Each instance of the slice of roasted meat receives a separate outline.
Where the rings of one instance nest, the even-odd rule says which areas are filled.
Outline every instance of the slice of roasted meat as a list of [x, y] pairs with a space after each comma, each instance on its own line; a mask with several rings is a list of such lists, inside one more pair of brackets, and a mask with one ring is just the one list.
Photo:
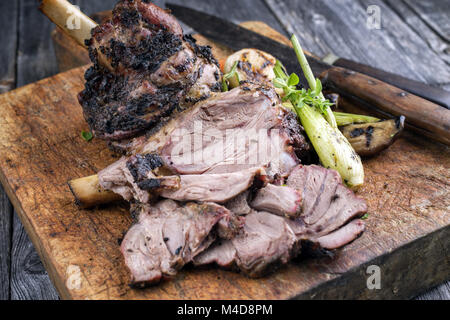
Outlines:
[[192, 37], [183, 35], [180, 25], [172, 15], [148, 1], [142, 0], [121, 0], [114, 9], [112, 19], [96, 27], [92, 32], [92, 38], [88, 42], [90, 57], [94, 65], [86, 71], [85, 77], [86, 81], [85, 88], [79, 95], [79, 101], [82, 106], [86, 120], [97, 137], [110, 140], [121, 140], [135, 136], [153, 127], [164, 117], [169, 115], [176, 109], [185, 109], [197, 102], [210, 96], [211, 92], [220, 90], [220, 81], [221, 75], [217, 62], [212, 55], [210, 48], [198, 46]]
[[310, 150], [301, 126], [297, 122], [285, 121], [286, 118], [290, 118], [292, 113], [283, 108], [280, 99], [272, 86], [259, 83], [246, 83], [230, 91], [218, 94], [198, 104], [171, 134], [168, 143], [161, 149], [161, 156], [166, 164], [175, 172], [182, 174], [225, 173], [237, 171], [257, 166], [267, 166], [269, 176], [286, 175], [300, 161], [297, 152], [302, 156], [306, 150]]
[[152, 205], [137, 204], [132, 207], [132, 212], [135, 216], [136, 222], [130, 229], [122, 241], [121, 248], [127, 266], [130, 271], [132, 285], [140, 287], [160, 282], [164, 278], [173, 277], [183, 266], [204, 250], [219, 236], [229, 238], [234, 236], [239, 230], [242, 224], [239, 219], [235, 218], [231, 212], [222, 206], [212, 203], [188, 203], [183, 205], [171, 200], [164, 200]]
[[286, 217], [295, 218], [301, 213], [302, 206], [302, 200], [301, 193], [296, 190], [286, 186], [277, 186], [269, 183], [268, 185], [258, 190], [257, 191], [250, 205], [253, 209], [260, 211], [267, 211], [271, 213]]
[[246, 216], [243, 231], [234, 238], [230, 240], [218, 240], [212, 247], [201, 254], [194, 258], [194, 265], [202, 265], [214, 263], [226, 268], [236, 269], [250, 277], [259, 277], [274, 271], [280, 266], [288, 263], [289, 261], [300, 253], [301, 244], [289, 225], [285, 218], [266, 212], [260, 212], [254, 211]]

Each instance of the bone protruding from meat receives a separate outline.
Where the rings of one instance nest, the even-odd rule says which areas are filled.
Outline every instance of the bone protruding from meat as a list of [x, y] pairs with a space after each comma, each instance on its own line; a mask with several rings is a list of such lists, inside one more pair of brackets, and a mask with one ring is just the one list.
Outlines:
[[76, 199], [77, 204], [84, 208], [107, 203], [121, 199], [130, 200], [135, 199], [143, 203], [147, 203], [152, 199], [159, 196], [169, 199], [181, 201], [205, 201], [210, 202], [223, 203], [235, 197], [249, 188], [257, 177], [264, 180], [265, 174], [264, 168], [254, 168], [226, 174], [180, 175], [182, 176], [165, 176], [152, 178], [150, 182], [157, 182], [157, 187], [147, 190], [143, 189], [143, 184], [138, 185], [129, 170], [124, 163], [128, 159], [124, 158], [97, 174], [95, 175], [70, 181], [69, 185]]
[[73, 5], [66, 0], [41, 0], [41, 4], [39, 8], [49, 19], [75, 40], [82, 46], [86, 47], [85, 40], [91, 39], [91, 30], [97, 26], [95, 22], [81, 11], [78, 7]]
[[93, 176], [84, 177], [79, 179], [75, 179], [68, 182], [70, 189], [74, 196], [76, 204], [77, 204], [82, 208], [90, 208], [99, 205], [116, 201], [122, 199], [121, 196], [111, 191], [105, 189], [100, 186], [99, 182], [98, 175], [91, 175]]

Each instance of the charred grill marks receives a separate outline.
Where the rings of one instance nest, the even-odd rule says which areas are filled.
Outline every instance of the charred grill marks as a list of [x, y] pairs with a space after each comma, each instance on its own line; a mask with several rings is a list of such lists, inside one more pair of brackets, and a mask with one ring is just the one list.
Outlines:
[[127, 167], [130, 172], [135, 180], [136, 181], [141, 181], [147, 178], [148, 174], [155, 169], [163, 166], [162, 160], [158, 155], [154, 154], [148, 154], [144, 155], [137, 155], [133, 157], [127, 161]]
[[182, 46], [182, 41], [176, 36], [163, 29], [157, 31], [152, 37], [141, 40], [135, 45], [128, 45], [114, 39], [110, 39], [109, 47], [105, 48], [103, 53], [111, 60], [111, 65], [114, 69], [121, 65], [125, 68], [130, 68], [139, 72], [147, 72], [152, 73], [156, 71], [161, 65], [165, 61], [170, 57], [181, 50]]

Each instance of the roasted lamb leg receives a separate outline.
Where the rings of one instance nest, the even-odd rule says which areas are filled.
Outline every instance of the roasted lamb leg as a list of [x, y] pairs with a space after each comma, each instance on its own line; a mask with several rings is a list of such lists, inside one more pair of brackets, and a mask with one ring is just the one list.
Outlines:
[[85, 74], [85, 88], [79, 95], [79, 101], [83, 108], [85, 119], [96, 136], [108, 140], [120, 140], [136, 136], [153, 127], [165, 117], [170, 115], [176, 110], [188, 108], [196, 102], [209, 97], [212, 91], [220, 91], [221, 72], [216, 61], [212, 55], [210, 48], [198, 46], [192, 37], [183, 35], [182, 29], [175, 18], [166, 11], [158, 7], [149, 1], [137, 0], [121, 0], [114, 9], [112, 19], [92, 29], [92, 38], [86, 42], [93, 65]]

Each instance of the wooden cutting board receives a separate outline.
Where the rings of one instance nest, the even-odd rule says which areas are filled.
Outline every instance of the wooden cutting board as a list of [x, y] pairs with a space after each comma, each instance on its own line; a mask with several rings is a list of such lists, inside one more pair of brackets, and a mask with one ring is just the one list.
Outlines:
[[[375, 158], [364, 161], [367, 183], [358, 193], [368, 201], [369, 211], [366, 232], [351, 244], [336, 252], [335, 257], [306, 258], [298, 259], [270, 276], [260, 279], [249, 279], [241, 275], [212, 267], [200, 269], [186, 268], [174, 279], [144, 290], [130, 289], [129, 276], [119, 249], [119, 241], [132, 223], [125, 204], [85, 210], [76, 207], [66, 183], [70, 179], [93, 174], [118, 159], [106, 146], [105, 142], [95, 139], [88, 143], [80, 137], [81, 131], [88, 129], [76, 98], [77, 93], [83, 88], [83, 73], [87, 67], [80, 67], [10, 92], [0, 96], [0, 179], [16, 209], [54, 284], [63, 299], [279, 299], [304, 298], [407, 298], [450, 278], [449, 249], [450, 222], [449, 209], [450, 153], [447, 147], [408, 133], [401, 138], [388, 150]], [[367, 268], [370, 264], [380, 266], [381, 288], [372, 290], [367, 289]], [[244, 24], [264, 34], [281, 39], [273, 30], [257, 21]], [[225, 57], [229, 52], [222, 47], [213, 46], [218, 59]]]

